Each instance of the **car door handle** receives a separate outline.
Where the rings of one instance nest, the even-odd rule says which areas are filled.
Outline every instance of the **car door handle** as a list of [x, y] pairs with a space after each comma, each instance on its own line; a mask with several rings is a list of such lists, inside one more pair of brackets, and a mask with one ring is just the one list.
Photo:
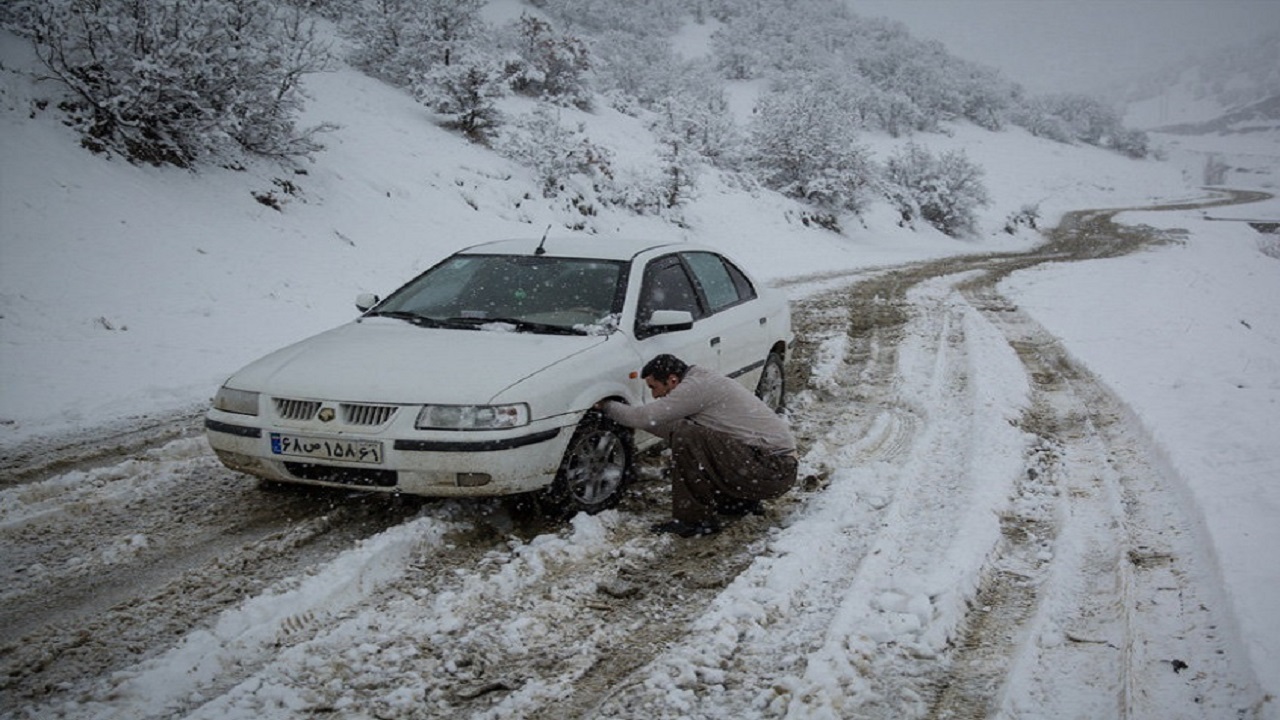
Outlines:
[[714, 347], [719, 345], [721, 341], [721, 337], [714, 337], [710, 339], [710, 346]]

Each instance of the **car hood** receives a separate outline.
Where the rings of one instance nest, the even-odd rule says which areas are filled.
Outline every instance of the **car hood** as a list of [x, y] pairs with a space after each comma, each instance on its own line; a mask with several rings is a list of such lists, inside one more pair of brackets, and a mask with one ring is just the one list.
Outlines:
[[243, 368], [228, 380], [228, 386], [285, 397], [356, 402], [414, 404], [424, 403], [467, 404], [488, 402], [503, 390], [567, 358], [607, 341], [607, 336], [550, 335], [496, 331], [423, 328], [398, 320], [367, 317], [312, 337], [275, 352]]

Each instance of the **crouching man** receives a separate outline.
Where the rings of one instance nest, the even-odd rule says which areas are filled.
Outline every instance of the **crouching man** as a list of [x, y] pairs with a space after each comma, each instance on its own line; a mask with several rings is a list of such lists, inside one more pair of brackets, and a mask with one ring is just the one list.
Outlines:
[[668, 440], [672, 463], [672, 520], [651, 527], [654, 532], [668, 532], [684, 537], [713, 534], [720, 529], [716, 513], [736, 515], [760, 511], [760, 501], [779, 497], [794, 485], [797, 475], [796, 444], [785, 420], [735, 380], [665, 354], [648, 361], [641, 374], [656, 401], [639, 407], [611, 401], [602, 402], [596, 407], [618, 424], [647, 431]]

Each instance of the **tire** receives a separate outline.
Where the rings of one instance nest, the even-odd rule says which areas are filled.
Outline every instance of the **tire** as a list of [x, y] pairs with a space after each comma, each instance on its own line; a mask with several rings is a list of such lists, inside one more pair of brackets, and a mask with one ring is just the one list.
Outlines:
[[786, 395], [785, 372], [782, 356], [776, 352], [771, 352], [765, 362], [755, 392], [756, 396], [777, 413], [781, 413], [785, 408]]
[[579, 512], [594, 514], [616, 505], [633, 473], [633, 448], [631, 432], [592, 410], [583, 418], [570, 441], [552, 485], [539, 496], [539, 504], [545, 513], [560, 517], [568, 517]]

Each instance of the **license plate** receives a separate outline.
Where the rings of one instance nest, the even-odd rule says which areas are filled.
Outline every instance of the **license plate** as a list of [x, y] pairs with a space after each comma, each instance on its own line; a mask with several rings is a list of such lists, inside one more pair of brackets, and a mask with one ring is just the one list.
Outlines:
[[377, 441], [347, 440], [305, 437], [271, 432], [270, 437], [272, 453], [278, 455], [373, 464], [381, 464], [383, 460], [383, 444]]

